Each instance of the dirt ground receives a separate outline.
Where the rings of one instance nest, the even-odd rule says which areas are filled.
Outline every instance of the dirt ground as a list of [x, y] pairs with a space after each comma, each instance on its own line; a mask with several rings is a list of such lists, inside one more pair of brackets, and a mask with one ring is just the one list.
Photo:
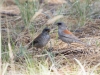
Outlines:
[[[100, 19], [94, 18], [96, 19], [93, 19], [87, 22], [86, 24], [75, 31], [73, 33], [78, 37], [84, 42], [90, 46], [84, 46], [77, 44], [71, 44], [70, 47], [68, 47], [66, 46], [68, 45], [60, 40], [55, 39], [57, 38], [57, 32], [53, 32], [53, 30], [57, 30], [57, 27], [53, 27], [55, 28], [51, 31], [54, 33], [51, 33], [51, 41], [53, 49], [53, 51], [56, 55], [56, 58], [57, 60], [61, 57], [58, 55], [62, 54], [68, 58], [69, 60], [73, 62], [73, 58], [76, 58], [80, 60], [81, 61], [85, 61], [83, 62], [87, 61], [87, 64], [96, 65], [94, 64], [100, 63]], [[41, 14], [36, 18], [35, 25], [40, 27], [41, 27], [40, 29], [39, 27], [39, 32], [38, 30], [37, 32], [38, 28], [37, 26], [37, 30], [35, 30], [36, 34], [31, 34], [30, 35], [30, 31], [25, 28], [25, 25], [22, 19], [21, 20], [20, 11], [19, 9], [13, 1], [11, 4], [3, 7], [2, 8], [0, 11], [1, 21], [2, 38], [2, 44], [5, 49], [8, 41], [7, 34], [8, 30], [6, 29], [9, 29], [11, 40], [15, 42], [16, 46], [19, 46], [20, 43], [23, 43], [23, 45], [26, 45], [33, 40], [33, 35], [35, 36], [36, 35], [42, 30], [42, 26], [43, 25], [48, 21], [48, 18], [42, 14]], [[73, 23], [75, 23], [75, 20], [71, 19], [70, 18], [70, 17], [65, 18], [64, 16], [63, 18], [63, 20], [66, 24], [66, 21], [68, 21], [67, 23], [68, 25], [68, 22]], [[45, 11], [44, 12], [48, 11], [47, 10], [52, 8], [52, 5], [49, 5], [51, 6], [47, 6], [49, 7], [45, 9], [45, 5], [44, 8]], [[55, 16], [51, 13], [48, 15], [52, 16], [50, 18], [54, 17]], [[39, 52], [39, 53], [35, 51], [37, 53], [33, 53], [37, 55], [41, 52]], [[57, 9], [59, 5], [58, 6], [56, 5], [57, 6], [53, 9]], [[52, 28], [52, 25], [51, 24], [48, 26]], [[60, 62], [63, 63], [67, 63], [64, 61]], [[71, 26], [74, 27], [74, 24]], [[73, 31], [73, 28], [70, 30]]]

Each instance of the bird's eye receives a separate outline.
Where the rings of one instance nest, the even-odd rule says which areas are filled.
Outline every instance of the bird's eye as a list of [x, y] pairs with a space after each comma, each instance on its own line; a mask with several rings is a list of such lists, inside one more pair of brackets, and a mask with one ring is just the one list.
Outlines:
[[51, 30], [49, 29], [45, 29], [45, 31], [49, 32]]
[[62, 23], [57, 23], [58, 25], [62, 25]]

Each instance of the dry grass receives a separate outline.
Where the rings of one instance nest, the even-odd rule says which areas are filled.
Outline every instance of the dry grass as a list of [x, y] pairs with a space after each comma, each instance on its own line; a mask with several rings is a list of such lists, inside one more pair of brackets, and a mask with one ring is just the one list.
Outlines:
[[[97, 2], [96, 1], [84, 0], [73, 0], [65, 2], [65, 0], [50, 0], [51, 1], [56, 3], [54, 4], [43, 3], [41, 6], [38, 1], [30, 2], [26, 2], [26, 3], [22, 1], [21, 3], [17, 0], [15, 1], [17, 5], [13, 5], [18, 9], [16, 13], [15, 11], [17, 10], [12, 7], [8, 5], [8, 7], [4, 7], [4, 9], [0, 10], [1, 22], [0, 27], [2, 31], [2, 35], [1, 39], [2, 45], [1, 44], [2, 50], [2, 52], [0, 52], [2, 56], [2, 61], [0, 61], [1, 65], [2, 73], [2, 75], [50, 75], [95, 75], [100, 75], [100, 26], [100, 21], [97, 16], [95, 17], [98, 13], [95, 13], [94, 12], [93, 6], [93, 2]], [[71, 31], [84, 42], [90, 46], [86, 46], [88, 47], [78, 44], [74, 44], [76, 43], [71, 44], [70, 47], [65, 43], [58, 39], [57, 31], [57, 27], [53, 24], [57, 21], [62, 21], [66, 23]], [[51, 38], [51, 42], [49, 42], [47, 46], [42, 50], [36, 51], [35, 49], [31, 50], [27, 50], [26, 46], [40, 33], [45, 26], [47, 26], [51, 28], [51, 33], [50, 31]], [[52, 51], [51, 52], [47, 51], [49, 47], [53, 47]], [[68, 2], [70, 2], [70, 5], [67, 5]], [[97, 12], [99, 9], [99, 7], [97, 11], [95, 9], [95, 12]], [[93, 17], [94, 17], [96, 18], [94, 20]], [[8, 10], [4, 12], [4, 10]], [[63, 2], [63, 1], [64, 1], [64, 5]], [[42, 10], [40, 9], [43, 8]], [[13, 14], [15, 15], [10, 15]]]

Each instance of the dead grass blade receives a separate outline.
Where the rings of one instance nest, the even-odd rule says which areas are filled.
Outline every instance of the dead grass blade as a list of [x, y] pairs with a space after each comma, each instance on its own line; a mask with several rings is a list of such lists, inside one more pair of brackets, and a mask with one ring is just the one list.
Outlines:
[[56, 16], [48, 20], [46, 24], [51, 24], [55, 22], [57, 20], [63, 17], [63, 15], [59, 15], [57, 16]]
[[1, 75], [5, 75], [6, 72], [9, 65], [7, 62], [5, 65], [4, 63], [4, 66], [3, 71]]
[[50, 69], [50, 71], [53, 70], [56, 75], [62, 75], [56, 70], [58, 69], [56, 69], [54, 64], [53, 63]]
[[46, 2], [50, 3], [61, 4], [66, 3], [66, 0], [49, 0]]
[[81, 74], [86, 75], [86, 72], [83, 66], [80, 62], [80, 61], [75, 58], [73, 59], [78, 63], [81, 68], [81, 70], [84, 72]]
[[100, 67], [100, 63], [95, 66], [90, 74], [91, 75], [93, 75], [93, 73], [96, 69], [99, 65]]
[[31, 19], [30, 22], [32, 22], [38, 15], [42, 13], [43, 9], [41, 9], [37, 11]]
[[[11, 62], [11, 71], [15, 72], [14, 60], [14, 56], [12, 50], [10, 42], [8, 42], [9, 54]], [[11, 74], [13, 75], [13, 73]]]
[[15, 74], [15, 70], [14, 59], [13, 51], [11, 46], [10, 39], [10, 33], [8, 25], [10, 24], [7, 24], [7, 31], [8, 41], [8, 45], [9, 53], [10, 61], [12, 62], [10, 62], [12, 74], [11, 75]]

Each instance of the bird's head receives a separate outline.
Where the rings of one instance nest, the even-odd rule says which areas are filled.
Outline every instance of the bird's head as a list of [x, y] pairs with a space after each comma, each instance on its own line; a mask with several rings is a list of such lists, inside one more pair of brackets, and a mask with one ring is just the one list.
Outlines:
[[57, 28], [66, 29], [68, 27], [64, 24], [66, 23], [61, 22], [58, 22], [55, 24], [59, 27]]
[[45, 33], [43, 32], [49, 33], [50, 31], [51, 30], [47, 27], [45, 27], [42, 32]]

